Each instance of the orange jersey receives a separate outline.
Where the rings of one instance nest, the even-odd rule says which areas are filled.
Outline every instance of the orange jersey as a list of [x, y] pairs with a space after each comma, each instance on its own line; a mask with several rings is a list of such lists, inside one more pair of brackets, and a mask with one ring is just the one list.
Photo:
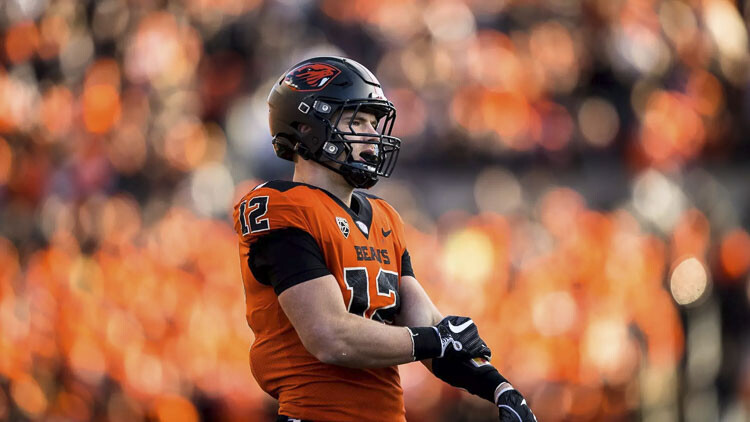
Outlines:
[[[331, 273], [339, 284], [342, 302], [349, 312], [390, 324], [400, 307], [399, 288], [402, 271], [411, 272], [403, 236], [403, 224], [397, 212], [382, 199], [355, 191], [352, 201], [355, 212], [329, 193], [316, 187], [300, 183], [273, 181], [259, 186], [247, 194], [234, 208], [235, 228], [239, 235], [240, 257], [246, 300], [246, 318], [255, 335], [250, 354], [252, 372], [262, 389], [279, 400], [279, 413], [296, 418], [318, 421], [405, 421], [403, 397], [397, 366], [372, 369], [354, 369], [322, 363], [307, 351], [276, 299], [280, 285], [272, 286], [261, 272], [253, 254], [264, 245], [264, 236], [288, 231], [310, 235], [319, 249], [325, 267], [311, 268], [302, 273], [283, 277], [296, 283]], [[291, 266], [298, 257], [291, 255], [283, 257]]]

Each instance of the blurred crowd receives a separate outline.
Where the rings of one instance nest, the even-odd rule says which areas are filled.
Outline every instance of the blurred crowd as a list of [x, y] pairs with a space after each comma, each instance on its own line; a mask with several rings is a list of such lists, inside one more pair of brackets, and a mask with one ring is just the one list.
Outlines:
[[[379, 182], [373, 192], [394, 204], [408, 224], [407, 239], [416, 274], [443, 313], [471, 313], [492, 349], [494, 365], [522, 391], [542, 421], [744, 421], [750, 419], [750, 150], [750, 55], [747, 47], [750, 3], [721, 0], [377, 0], [6, 0], [0, 3], [0, 420], [221, 421], [272, 421], [276, 405], [252, 380], [247, 353], [253, 336], [246, 324], [236, 236], [230, 223], [232, 203], [256, 184], [269, 179], [292, 177], [290, 164], [275, 158], [268, 135], [266, 97], [275, 79], [301, 58], [326, 54], [349, 56], [373, 69], [399, 111], [394, 133], [404, 141], [394, 177]], [[438, 382], [419, 364], [400, 367], [409, 420], [480, 421], [496, 419], [494, 406]]]

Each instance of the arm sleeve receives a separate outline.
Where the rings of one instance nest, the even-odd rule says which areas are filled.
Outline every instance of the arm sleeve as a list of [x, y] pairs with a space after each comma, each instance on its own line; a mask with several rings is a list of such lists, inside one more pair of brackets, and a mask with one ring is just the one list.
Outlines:
[[307, 232], [298, 228], [285, 228], [272, 231], [260, 237], [251, 244], [248, 256], [248, 264], [256, 280], [263, 284], [272, 286], [277, 295], [293, 286], [312, 279], [331, 274], [325, 263], [323, 253], [314, 238]]
[[464, 389], [470, 393], [495, 403], [494, 392], [498, 385], [508, 381], [488, 362], [481, 358], [459, 360], [450, 358], [440, 358], [432, 360], [432, 370], [434, 375], [443, 381], [455, 387]]

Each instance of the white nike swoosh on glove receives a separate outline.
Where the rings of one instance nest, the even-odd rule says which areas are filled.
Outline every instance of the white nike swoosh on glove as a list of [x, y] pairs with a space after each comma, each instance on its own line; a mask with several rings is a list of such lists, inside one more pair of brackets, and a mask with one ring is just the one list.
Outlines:
[[463, 331], [471, 325], [473, 324], [473, 322], [470, 318], [469, 320], [457, 326], [455, 326], [449, 322], [448, 323], [449, 328], [452, 332], [457, 334]]

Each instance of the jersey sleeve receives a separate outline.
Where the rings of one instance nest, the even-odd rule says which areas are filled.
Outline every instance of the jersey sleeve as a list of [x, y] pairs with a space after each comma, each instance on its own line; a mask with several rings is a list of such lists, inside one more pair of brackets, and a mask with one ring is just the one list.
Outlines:
[[408, 249], [404, 248], [401, 257], [401, 276], [407, 276], [416, 277], [412, 266], [411, 259], [409, 254]]
[[254, 276], [259, 282], [272, 286], [277, 295], [293, 286], [309, 280], [331, 274], [326, 266], [323, 254], [314, 238], [306, 231], [291, 227], [274, 230], [260, 237], [249, 247], [248, 264]]
[[242, 257], [243, 265], [247, 265], [256, 281], [272, 287], [277, 295], [293, 286], [309, 280], [330, 274], [322, 251], [310, 229], [306, 205], [297, 198], [291, 198], [272, 189], [259, 188], [249, 193], [234, 207], [235, 229], [240, 237], [240, 243], [246, 247], [240, 249], [247, 252]]

